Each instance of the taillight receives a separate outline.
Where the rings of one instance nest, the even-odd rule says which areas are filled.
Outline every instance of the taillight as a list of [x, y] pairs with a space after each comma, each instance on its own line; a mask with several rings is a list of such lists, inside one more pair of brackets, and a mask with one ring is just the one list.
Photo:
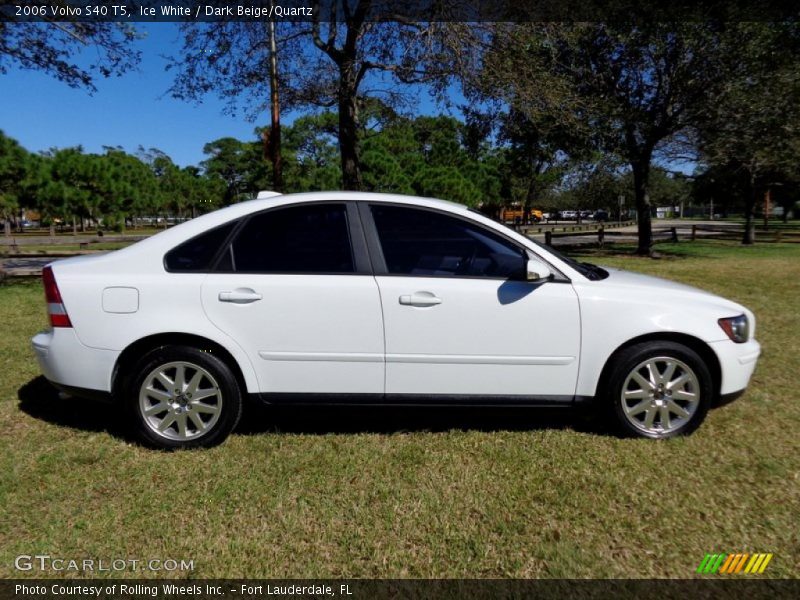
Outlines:
[[62, 300], [51, 266], [45, 266], [42, 272], [42, 275], [50, 323], [52, 327], [72, 327], [72, 325]]

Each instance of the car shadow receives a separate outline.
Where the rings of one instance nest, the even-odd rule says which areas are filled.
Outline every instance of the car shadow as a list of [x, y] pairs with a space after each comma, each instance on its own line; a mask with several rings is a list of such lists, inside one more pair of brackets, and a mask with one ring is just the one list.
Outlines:
[[114, 404], [98, 400], [70, 397], [65, 397], [42, 376], [38, 376], [18, 389], [19, 409], [31, 417], [56, 425], [89, 432], [106, 432], [116, 437], [130, 441], [130, 437], [127, 433], [118, 410]]
[[572, 409], [551, 409], [515, 407], [451, 407], [317, 405], [279, 406], [251, 402], [246, 408], [245, 415], [235, 432], [244, 435], [255, 435], [272, 432], [314, 435], [367, 433], [384, 434], [396, 434], [420, 432], [473, 431], [531, 431], [549, 429], [563, 430], [567, 429], [604, 435], [609, 434], [598, 423], [587, 420], [584, 416]]
[[[572, 430], [603, 435], [611, 434], [597, 423], [583, 418], [581, 414], [571, 409], [537, 409], [514, 407], [430, 407], [360, 406], [278, 406], [249, 401], [245, 405], [244, 414], [234, 433], [241, 435], [257, 435], [267, 433], [286, 433], [316, 435], [365, 433], [390, 434], [419, 432], [472, 431], [532, 431], [548, 429]], [[124, 424], [120, 410], [113, 403], [74, 397], [64, 398], [44, 377], [38, 376], [18, 389], [19, 409], [33, 418], [55, 425], [88, 432], [104, 432], [128, 442], [134, 441]]]

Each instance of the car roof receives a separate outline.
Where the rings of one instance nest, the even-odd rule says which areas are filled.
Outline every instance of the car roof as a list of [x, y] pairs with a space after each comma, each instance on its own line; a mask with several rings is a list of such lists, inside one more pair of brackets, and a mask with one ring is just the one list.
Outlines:
[[342, 191], [321, 191], [319, 192], [307, 192], [287, 194], [280, 194], [272, 192], [259, 192], [259, 198], [242, 202], [227, 208], [244, 205], [253, 210], [258, 210], [262, 208], [256, 204], [262, 203], [264, 208], [285, 204], [326, 201], [388, 202], [408, 203], [433, 207], [439, 207], [450, 210], [464, 211], [468, 209], [464, 205], [454, 202], [440, 199], [398, 194], [370, 192]]
[[[167, 247], [217, 226], [241, 217], [279, 206], [331, 201], [387, 202], [441, 209], [445, 211], [464, 214], [469, 210], [466, 206], [445, 200], [396, 194], [342, 191], [329, 191], [288, 194], [278, 194], [237, 203], [202, 215], [159, 233], [136, 244], [137, 251], [141, 252], [146, 248]], [[120, 253], [124, 254], [126, 249], [121, 249]]]

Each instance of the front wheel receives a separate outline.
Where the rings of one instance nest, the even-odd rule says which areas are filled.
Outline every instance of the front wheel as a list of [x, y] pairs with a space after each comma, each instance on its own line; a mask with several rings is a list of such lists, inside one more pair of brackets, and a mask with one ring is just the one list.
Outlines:
[[126, 385], [125, 399], [130, 421], [137, 438], [148, 446], [169, 450], [182, 448], [209, 447], [223, 442], [236, 425], [242, 412], [241, 394], [237, 380], [226, 363], [212, 354], [191, 347], [177, 346], [164, 346], [147, 353], [135, 367]]
[[708, 412], [713, 392], [710, 372], [698, 354], [684, 345], [665, 341], [638, 344], [622, 351], [616, 359], [610, 375], [608, 389], [613, 415], [620, 430], [627, 435], [659, 439], [689, 434], [699, 427]]

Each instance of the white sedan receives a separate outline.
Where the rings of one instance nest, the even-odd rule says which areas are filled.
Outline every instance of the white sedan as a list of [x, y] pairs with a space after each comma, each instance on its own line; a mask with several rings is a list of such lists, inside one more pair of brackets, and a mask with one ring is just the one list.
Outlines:
[[163, 448], [210, 446], [222, 442], [239, 421], [245, 393], [269, 403], [305, 403], [503, 406], [598, 406], [624, 434], [660, 439], [691, 432], [699, 426], [709, 409], [744, 392], [759, 356], [753, 313], [741, 305], [700, 290], [647, 276], [575, 262], [463, 206], [439, 200], [380, 194], [329, 192], [268, 197], [238, 204], [200, 217], [114, 253], [56, 261], [42, 272], [51, 327], [31, 340], [45, 377], [72, 395], [111, 397], [125, 406], [131, 427], [145, 444]]

